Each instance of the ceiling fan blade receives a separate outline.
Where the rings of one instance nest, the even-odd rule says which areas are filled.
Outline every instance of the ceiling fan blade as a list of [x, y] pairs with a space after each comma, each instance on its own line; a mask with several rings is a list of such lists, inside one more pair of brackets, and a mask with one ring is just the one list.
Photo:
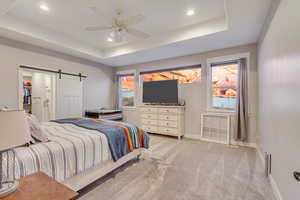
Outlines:
[[127, 32], [132, 35], [140, 38], [148, 38], [150, 35], [141, 31], [131, 28], [127, 28]]
[[142, 15], [135, 15], [137, 16], [133, 16], [126, 19], [124, 21], [127, 26], [138, 24], [145, 20], [145, 17]]
[[103, 19], [105, 20], [102, 20], [108, 23], [111, 23], [112, 19], [108, 17], [100, 11], [97, 7], [93, 6], [88, 7], [97, 15]]
[[112, 29], [112, 27], [104, 26], [89, 26], [91, 27], [86, 27], [85, 30], [88, 31], [99, 31], [108, 30]]

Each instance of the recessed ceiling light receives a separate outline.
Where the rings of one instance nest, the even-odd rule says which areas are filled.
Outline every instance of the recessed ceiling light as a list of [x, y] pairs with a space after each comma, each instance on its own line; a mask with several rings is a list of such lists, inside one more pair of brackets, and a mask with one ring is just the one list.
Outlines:
[[189, 16], [193, 16], [195, 13], [196, 12], [192, 9], [188, 9], [190, 10], [187, 10], [186, 15]]
[[40, 9], [44, 11], [49, 11], [49, 7], [46, 3], [42, 3], [41, 5], [40, 3]]
[[108, 37], [107, 40], [109, 42], [113, 42], [113, 39], [110, 37]]

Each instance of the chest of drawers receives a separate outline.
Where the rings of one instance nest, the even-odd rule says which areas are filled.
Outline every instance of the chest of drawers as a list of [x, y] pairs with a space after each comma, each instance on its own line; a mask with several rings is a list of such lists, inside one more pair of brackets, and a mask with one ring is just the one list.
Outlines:
[[175, 136], [179, 139], [184, 135], [184, 125], [185, 117], [184, 119], [185, 113], [185, 107], [183, 106], [140, 106], [139, 109], [140, 125], [142, 128], [144, 130], [151, 133], [155, 133], [164, 135]]

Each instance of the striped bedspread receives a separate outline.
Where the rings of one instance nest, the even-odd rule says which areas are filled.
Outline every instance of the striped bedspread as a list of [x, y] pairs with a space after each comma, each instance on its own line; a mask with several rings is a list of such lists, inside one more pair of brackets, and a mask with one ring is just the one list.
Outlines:
[[[16, 170], [15, 168], [16, 179], [38, 171], [42, 171], [60, 182], [77, 174], [106, 161], [112, 161], [111, 153], [109, 147], [107, 139], [105, 135], [93, 130], [89, 130], [70, 124], [61, 124], [50, 122], [43, 125], [49, 136], [50, 142], [34, 144], [29, 147], [23, 147], [14, 149], [16, 156]], [[7, 177], [5, 166], [3, 166], [3, 180], [10, 180], [12, 173], [9, 173], [9, 177]], [[5, 160], [6, 155], [4, 154], [3, 160]]]
[[54, 120], [54, 122], [64, 124], [71, 124], [88, 129], [97, 131], [101, 134], [104, 134], [107, 138], [113, 160], [116, 161], [122, 157], [133, 151], [134, 149], [143, 148], [149, 148], [149, 137], [147, 133], [140, 129], [136, 126], [132, 124], [117, 121], [105, 120], [81, 119], [83, 118], [70, 118], [68, 119]]

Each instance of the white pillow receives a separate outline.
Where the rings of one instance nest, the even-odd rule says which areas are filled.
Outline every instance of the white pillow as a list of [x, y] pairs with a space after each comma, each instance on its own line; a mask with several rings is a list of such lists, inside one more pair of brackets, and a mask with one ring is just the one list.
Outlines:
[[30, 129], [31, 137], [33, 137], [36, 141], [41, 142], [48, 142], [49, 140], [46, 133], [38, 120], [34, 115], [27, 115], [27, 121]]

